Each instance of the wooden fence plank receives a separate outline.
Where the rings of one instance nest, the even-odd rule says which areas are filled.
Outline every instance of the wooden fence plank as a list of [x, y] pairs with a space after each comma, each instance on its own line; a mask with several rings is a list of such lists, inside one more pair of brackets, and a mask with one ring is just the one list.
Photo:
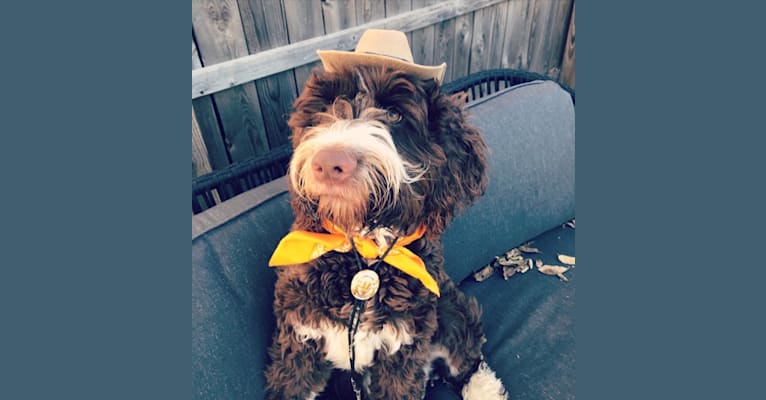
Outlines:
[[[401, 14], [412, 10], [412, 0], [385, 0], [385, 17], [387, 18]], [[406, 35], [412, 49], [412, 44], [413, 40], [412, 36], [412, 32], [407, 32]]]
[[552, 78], [557, 79], [559, 75], [562, 49], [564, 48], [566, 23], [569, 19], [569, 13], [571, 6], [571, 0], [562, 0], [552, 1], [538, 0], [534, 3], [532, 21], [532, 29], [530, 33], [529, 58], [529, 70], [547, 75]]
[[[203, 139], [200, 128], [195, 115], [194, 109], [192, 107], [192, 179], [206, 174], [212, 172], [212, 167], [209, 161], [208, 152]], [[211, 194], [217, 203], [222, 202], [216, 189], [212, 189]]]
[[398, 15], [412, 10], [413, 4], [413, 0], [385, 0], [385, 16], [386, 18]]
[[[412, 38], [410, 42], [414, 61], [419, 64], [424, 65], [435, 65], [434, 58], [434, 46], [435, 30], [434, 26], [431, 25], [421, 29], [412, 30]], [[412, 7], [413, 11], [417, 10], [437, 4], [437, 0], [412, 0]]]
[[489, 62], [485, 65], [485, 69], [501, 68], [502, 62], [502, 55], [505, 45], [506, 47], [504, 30], [507, 24], [508, 10], [508, 2], [504, 2], [495, 6], [497, 11], [494, 15], [492, 25], [491, 36], [489, 42], [490, 43], [488, 57]]
[[573, 1], [572, 9], [564, 53], [562, 59], [562, 63], [560, 77], [559, 76], [560, 81], [574, 89], [575, 87], [575, 10], [576, 2]]
[[501, 66], [503, 68], [528, 69], [529, 59], [528, 52], [532, 18], [532, 8], [535, 0], [509, 0], [508, 7], [507, 21], [504, 34], [504, 43]]
[[474, 12], [473, 33], [469, 73], [500, 67], [504, 41], [504, 29], [506, 24], [507, 12], [507, 2], [503, 2]]
[[[207, 67], [211, 65], [244, 57], [248, 55], [239, 9], [235, 0], [192, 0], [192, 24], [203, 66]], [[264, 128], [256, 89], [253, 82], [216, 93], [213, 97], [223, 129], [224, 140], [231, 160], [239, 161], [264, 153], [268, 150], [268, 142]], [[195, 74], [207, 68], [192, 71], [193, 80]]]
[[472, 44], [473, 22], [474, 12], [455, 18], [455, 39], [453, 47], [453, 62], [451, 75], [453, 80], [468, 75]]
[[[193, 128], [195, 123], [199, 129], [206, 151], [206, 157], [212, 169], [215, 170], [221, 169], [230, 164], [226, 149], [220, 132], [216, 115], [210, 96], [207, 96], [192, 100], [192, 106], [195, 119], [193, 122]], [[194, 39], [192, 37], [192, 70], [202, 68], [202, 66]]]
[[[316, 49], [352, 50], [355, 46], [360, 36], [365, 30], [373, 28], [384, 29], [395, 29], [407, 32], [418, 29], [486, 7], [499, 3], [506, 0], [453, 0], [442, 2], [390, 18], [374, 21], [337, 32], [295, 43], [223, 63], [206, 67], [192, 73], [192, 98], [215, 92], [299, 66], [317, 60]], [[332, 3], [337, 8], [337, 1], [323, 1], [323, 11]], [[452, 34], [454, 41], [454, 28]]]
[[356, 23], [361, 24], [385, 18], [386, 17], [385, 10], [385, 2], [380, 0], [355, 0], [356, 16]]
[[203, 139], [193, 108], [192, 109], [192, 179], [199, 176], [212, 172], [212, 168], [208, 159], [208, 152]]
[[[289, 130], [286, 122], [292, 107], [292, 103], [296, 96], [296, 89], [294, 73], [290, 70], [255, 81], [264, 122], [269, 148], [274, 148], [288, 142]], [[278, 0], [238, 0], [248, 49], [251, 54], [289, 44], [288, 34], [282, 2]]]
[[453, 18], [439, 23], [434, 26], [434, 48], [433, 63], [438, 65], [444, 62], [447, 64], [443, 82], [444, 83], [450, 82], [452, 79], [454, 67], [453, 60], [454, 53], [453, 48], [455, 44], [455, 18]]
[[[285, 14], [289, 36], [289, 41], [293, 43], [317, 37], [322, 37], [325, 33], [322, 13], [321, 2], [300, 0], [284, 0]], [[305, 65], [299, 66], [294, 69], [296, 85], [299, 93], [302, 89], [312, 70], [320, 64], [319, 62], [313, 62]]]
[[352, 26], [356, 26], [356, 4], [354, 0], [326, 0], [322, 2], [322, 10], [324, 18], [325, 33], [337, 32]]

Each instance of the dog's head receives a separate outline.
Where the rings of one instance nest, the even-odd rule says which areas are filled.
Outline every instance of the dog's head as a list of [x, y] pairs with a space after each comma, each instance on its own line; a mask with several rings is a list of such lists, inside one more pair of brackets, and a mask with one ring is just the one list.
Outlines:
[[302, 93], [294, 103], [295, 110], [289, 121], [294, 152], [289, 169], [289, 182], [296, 222], [303, 229], [318, 229], [322, 218], [328, 219], [348, 232], [356, 232], [371, 226], [386, 226], [402, 233], [409, 233], [422, 223], [431, 237], [440, 235], [456, 211], [468, 205], [484, 192], [486, 185], [486, 147], [478, 130], [467, 123], [460, 99], [442, 94], [434, 80], [423, 80], [410, 74], [385, 67], [358, 66], [331, 72], [316, 71], [309, 79]]

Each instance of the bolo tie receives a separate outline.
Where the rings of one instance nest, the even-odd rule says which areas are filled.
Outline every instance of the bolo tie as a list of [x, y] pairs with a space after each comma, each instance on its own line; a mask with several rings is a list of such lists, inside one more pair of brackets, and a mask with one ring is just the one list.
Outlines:
[[358, 270], [352, 278], [350, 286], [351, 293], [354, 298], [353, 306], [348, 327], [348, 335], [350, 370], [350, 381], [357, 400], [362, 400], [362, 392], [359, 383], [356, 381], [355, 376], [362, 376], [355, 371], [355, 337], [360, 323], [362, 311], [367, 300], [373, 297], [378, 291], [380, 284], [380, 279], [376, 270], [397, 242], [400, 237], [396, 236], [385, 252], [366, 268], [358, 251], [357, 250], [353, 240], [350, 240]]

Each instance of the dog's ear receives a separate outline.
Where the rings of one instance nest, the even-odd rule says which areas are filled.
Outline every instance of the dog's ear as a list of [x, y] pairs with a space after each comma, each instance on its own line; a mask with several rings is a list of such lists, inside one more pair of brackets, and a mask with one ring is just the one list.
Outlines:
[[464, 107], [465, 101], [461, 95], [448, 96], [440, 93], [439, 87], [435, 85], [430, 88], [429, 128], [434, 144], [433, 149], [438, 161], [429, 174], [433, 184], [426, 197], [426, 223], [432, 235], [440, 235], [455, 213], [463, 210], [484, 193], [487, 185], [487, 148], [479, 130], [467, 121]]

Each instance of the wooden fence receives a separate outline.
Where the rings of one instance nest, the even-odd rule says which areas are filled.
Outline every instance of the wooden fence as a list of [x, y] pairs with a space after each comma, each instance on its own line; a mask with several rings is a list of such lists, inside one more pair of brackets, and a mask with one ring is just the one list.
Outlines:
[[312, 69], [318, 65], [317, 49], [353, 50], [362, 32], [369, 28], [397, 29], [407, 33], [416, 63], [430, 65], [447, 62], [445, 83], [473, 72], [495, 68], [515, 68], [541, 73], [574, 87], [574, 0], [192, 0], [192, 178], [261, 155], [288, 142], [289, 132], [286, 124], [292, 104]]

